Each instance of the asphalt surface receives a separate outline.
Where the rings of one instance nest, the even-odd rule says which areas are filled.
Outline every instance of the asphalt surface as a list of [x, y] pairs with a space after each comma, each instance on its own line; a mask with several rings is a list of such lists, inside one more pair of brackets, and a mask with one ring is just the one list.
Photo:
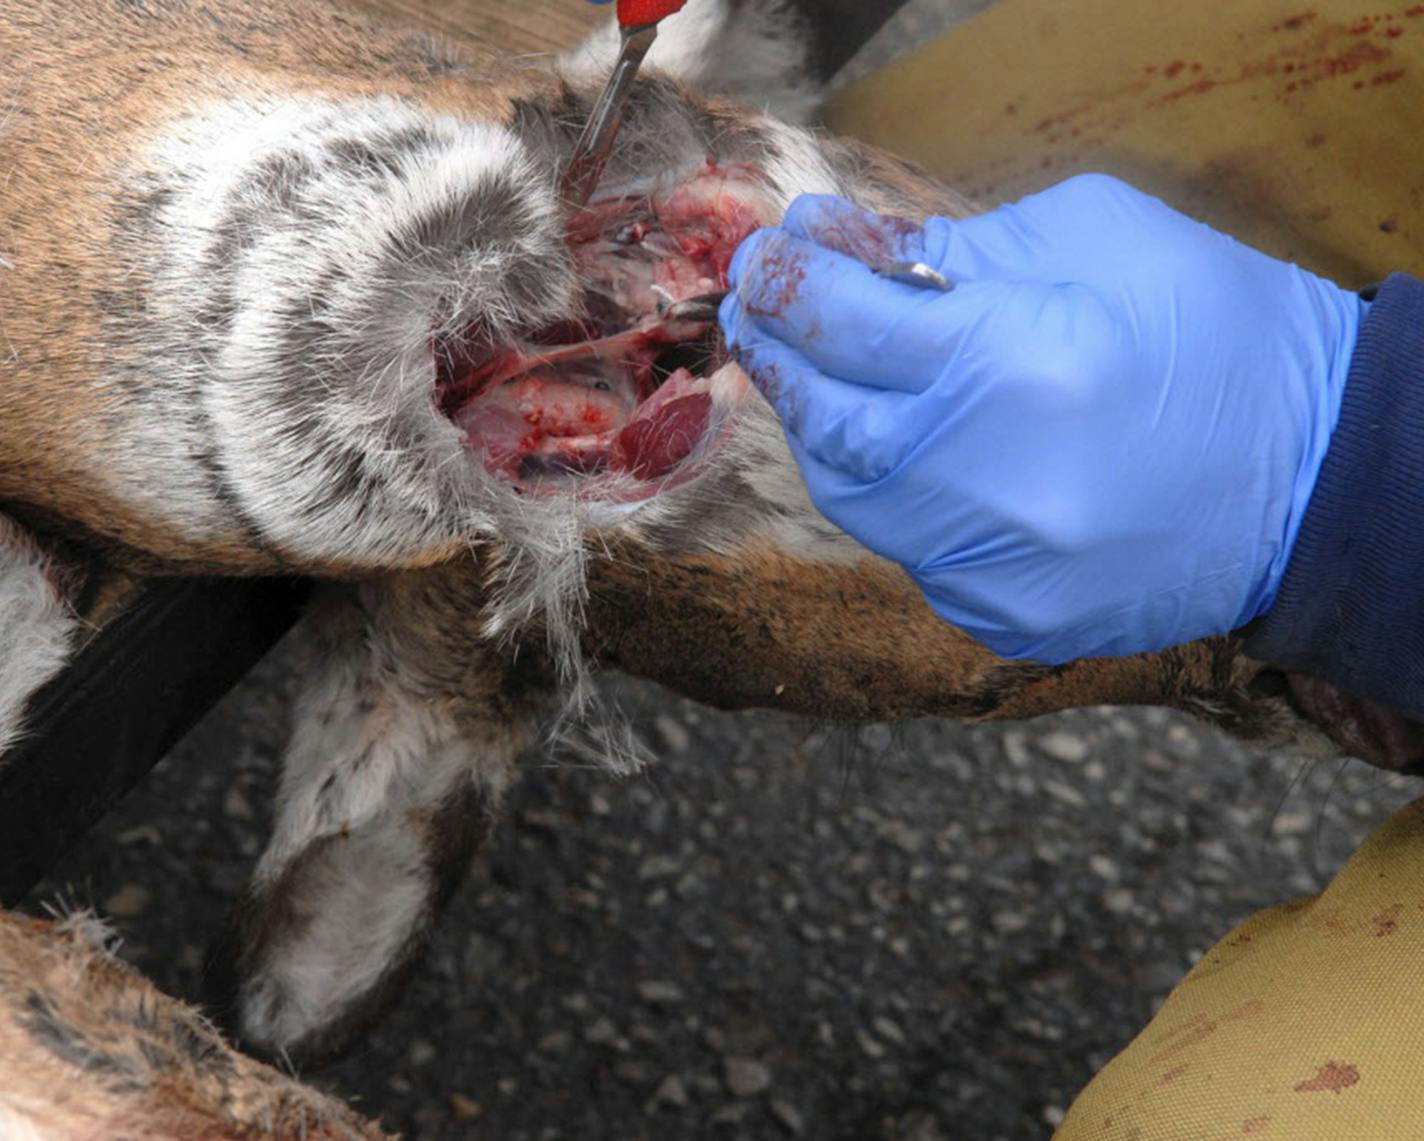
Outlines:
[[[1254, 909], [1318, 888], [1374, 823], [1417, 790], [1355, 763], [1318, 765], [1252, 751], [1164, 710], [1085, 710], [1002, 728], [933, 722], [842, 729], [776, 716], [713, 713], [648, 684], [614, 680], [611, 685], [660, 763], [627, 781], [578, 767], [553, 767], [533, 749], [494, 846], [455, 901], [414, 984], [352, 1056], [317, 1079], [413, 1138], [616, 1138], [1015, 1139], [1045, 1136], [1077, 1088], [1132, 1036], [1196, 956]], [[114, 918], [125, 939], [122, 953], [171, 993], [200, 998], [203, 950], [263, 843], [291, 680], [280, 648], [34, 894], [92, 901]]]
[[[1129, 1040], [1196, 956], [1253, 910], [1319, 888], [1372, 826], [1419, 790], [1355, 764], [1314, 765], [1250, 750], [1165, 711], [1086, 710], [1006, 727], [933, 722], [841, 729], [777, 716], [715, 714], [644, 683], [609, 682], [660, 762], [628, 781], [530, 756], [496, 841], [452, 906], [414, 983], [351, 1057], [315, 1079], [413, 1139], [696, 1138], [941, 1141], [1042, 1138], [1090, 1075]], [[289, 706], [290, 672], [281, 648], [191, 735], [30, 897], [95, 903], [121, 929], [124, 955], [171, 993], [200, 998], [204, 948], [262, 848]], [[898, 23], [871, 45], [884, 59], [983, 3], [913, 0]]]

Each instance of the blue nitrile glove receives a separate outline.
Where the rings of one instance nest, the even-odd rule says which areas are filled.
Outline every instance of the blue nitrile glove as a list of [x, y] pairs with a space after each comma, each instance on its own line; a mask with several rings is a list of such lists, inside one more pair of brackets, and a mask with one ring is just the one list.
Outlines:
[[[1002, 655], [1050, 662], [1151, 650], [1239, 627], [1271, 607], [1338, 414], [1364, 302], [1330, 282], [1252, 250], [1114, 179], [1080, 176], [990, 214], [956, 222], [936, 217], [922, 227], [865, 213], [839, 198], [802, 197], [776, 229], [759, 231], [743, 243], [730, 269], [734, 291], [721, 308], [728, 342], [777, 411], [814, 502], [828, 520], [909, 570], [936, 611]], [[959, 284], [951, 294], [924, 290], [877, 277], [866, 267], [898, 260], [923, 261]]]

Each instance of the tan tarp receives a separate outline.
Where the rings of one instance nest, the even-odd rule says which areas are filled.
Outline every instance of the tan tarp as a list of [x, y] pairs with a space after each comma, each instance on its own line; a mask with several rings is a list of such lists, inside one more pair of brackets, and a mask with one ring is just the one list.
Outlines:
[[1343, 0], [1296, 3], [1260, 0], [1179, 4], [1134, 0], [1004, 0], [901, 62], [841, 92], [831, 107], [831, 126], [909, 156], [988, 204], [1012, 199], [1077, 172], [1100, 169], [1127, 178], [1216, 226], [1354, 287], [1378, 279], [1393, 268], [1424, 274], [1424, 146], [1424, 3], [1365, 4]]
[[[1355, 287], [1396, 269], [1424, 274], [1424, 158], [1419, 139], [1424, 112], [1424, 4], [1286, 3], [1264, 0], [1179, 4], [1114, 0], [1006, 0], [896, 66], [840, 93], [831, 111], [832, 125], [911, 157], [988, 204], [1015, 198], [1077, 172], [1100, 169], [1127, 178], [1222, 229]], [[1424, 1137], [1424, 1019], [1424, 801], [1400, 812], [1366, 843], [1324, 894], [1263, 912], [1229, 934], [1201, 960], [1139, 1037], [1078, 1097], [1058, 1135], [1061, 1141], [1196, 1141], [1258, 1135], [1312, 1141]]]

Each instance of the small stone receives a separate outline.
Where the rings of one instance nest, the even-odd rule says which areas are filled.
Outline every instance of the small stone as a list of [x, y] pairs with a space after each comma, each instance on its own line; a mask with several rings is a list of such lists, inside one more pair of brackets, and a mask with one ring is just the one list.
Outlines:
[[599, 1045], [612, 1043], [617, 1037], [617, 1031], [610, 1019], [606, 1017], [601, 1017], [585, 1030], [583, 1037], [585, 1041], [591, 1044]]
[[629, 1084], [642, 1085], [652, 1080], [653, 1074], [649, 1064], [635, 1059], [626, 1059], [617, 1063], [613, 1068], [614, 1074], [621, 1080]]
[[1177, 767], [1175, 762], [1156, 750], [1148, 749], [1143, 751], [1139, 758], [1139, 765], [1152, 771], [1162, 773], [1169, 772]]
[[991, 922], [996, 931], [1005, 935], [1018, 933], [1026, 929], [1030, 922], [1028, 915], [1022, 912], [1007, 910], [1001, 910], [991, 915]]
[[1103, 905], [1109, 912], [1120, 915], [1130, 912], [1135, 904], [1135, 897], [1129, 889], [1116, 889], [1105, 894], [1102, 899]]
[[893, 733], [888, 725], [881, 723], [875, 723], [862, 726], [858, 733], [859, 743], [878, 754], [883, 753], [890, 749], [893, 743]]
[[656, 1005], [671, 1005], [681, 1002], [684, 997], [684, 992], [676, 983], [669, 981], [650, 980], [638, 983], [636, 988], [640, 998], [645, 1002]]
[[103, 911], [110, 915], [122, 918], [137, 916], [146, 909], [151, 899], [151, 892], [141, 884], [129, 883], [124, 885], [104, 902]]
[[1213, 838], [1207, 840], [1199, 841], [1195, 846], [1196, 853], [1201, 859], [1233, 868], [1236, 862], [1229, 847], [1222, 840]]
[[739, 1125], [745, 1116], [748, 1108], [744, 1105], [734, 1103], [722, 1107], [710, 1116], [709, 1123], [715, 1126], [726, 1125]]
[[902, 1046], [906, 1041], [904, 1033], [896, 1023], [884, 1016], [878, 1016], [872, 1020], [872, 1027], [882, 1038]]
[[1094, 854], [1088, 858], [1088, 869], [1095, 875], [1104, 880], [1115, 881], [1120, 878], [1120, 870], [1115, 862], [1102, 854]]
[[869, 1057], [877, 1059], [884, 1057], [886, 1051], [885, 1046], [865, 1031], [861, 1030], [856, 1033], [857, 1041], [861, 1048]]
[[1053, 731], [1039, 738], [1038, 745], [1041, 750], [1056, 759], [1071, 763], [1080, 763], [1087, 757], [1090, 750], [1087, 742], [1080, 737], [1064, 731]]
[[1167, 739], [1174, 746], [1178, 755], [1190, 758], [1199, 755], [1201, 748], [1201, 738], [1192, 730], [1183, 725], [1178, 724], [1170, 727], [1167, 733]]
[[1061, 1125], [1065, 1117], [1065, 1111], [1061, 1107], [1053, 1105], [1049, 1105], [1042, 1108], [1041, 1117], [1044, 1122], [1051, 1127], [1056, 1128]]
[[1084, 808], [1087, 804], [1086, 798], [1075, 788], [1059, 781], [1045, 780], [1042, 785], [1043, 789], [1052, 799], [1073, 808]]
[[780, 1100], [773, 1100], [770, 1104], [771, 1111], [776, 1120], [793, 1136], [801, 1136], [804, 1132], [805, 1126], [803, 1117], [797, 1109], [787, 1102]]
[[458, 1092], [450, 1092], [446, 1095], [450, 1118], [455, 1121], [470, 1121], [480, 1117], [484, 1110], [480, 1103]]
[[433, 1060], [437, 1055], [437, 1050], [434, 1044], [427, 1040], [421, 1038], [417, 1038], [411, 1041], [408, 1051], [409, 1062], [414, 1066], [421, 1066]]
[[654, 728], [664, 744], [674, 752], [679, 753], [686, 751], [690, 744], [690, 736], [685, 727], [675, 719], [665, 714], [658, 714], [654, 720]]
[[667, 877], [675, 874], [682, 870], [682, 865], [680, 861], [671, 857], [660, 855], [653, 855], [643, 861], [638, 871], [638, 879], [645, 880]]
[[669, 1074], [659, 1084], [647, 1103], [650, 1108], [656, 1108], [660, 1106], [669, 1106], [677, 1108], [684, 1108], [690, 1103], [685, 1085], [681, 1078], [675, 1074]]
[[925, 846], [926, 838], [923, 832], [900, 820], [885, 821], [880, 830], [881, 835], [888, 841], [907, 855], [917, 855]]
[[572, 1036], [568, 1031], [558, 1030], [546, 1035], [539, 1040], [536, 1047], [540, 1053], [557, 1055], [565, 1053], [572, 1044]]
[[946, 1135], [934, 1117], [923, 1111], [913, 1111], [894, 1123], [893, 1135], [903, 1141], [947, 1141]]
[[252, 820], [255, 814], [251, 803], [240, 783], [234, 783], [227, 788], [222, 801], [222, 812], [231, 819], [247, 821]]
[[1011, 765], [1017, 768], [1027, 768], [1031, 763], [1031, 758], [1025, 734], [1017, 731], [1007, 731], [1001, 738], [1001, 742], [1009, 761]]
[[772, 1085], [772, 1074], [769, 1068], [758, 1060], [741, 1057], [729, 1057], [724, 1060], [723, 1075], [726, 1086], [733, 1095], [742, 1098], [754, 1096], [767, 1090]]
[[161, 834], [157, 828], [150, 824], [143, 824], [120, 832], [115, 839], [120, 846], [131, 846], [142, 843], [154, 846], [160, 845], [162, 841]]

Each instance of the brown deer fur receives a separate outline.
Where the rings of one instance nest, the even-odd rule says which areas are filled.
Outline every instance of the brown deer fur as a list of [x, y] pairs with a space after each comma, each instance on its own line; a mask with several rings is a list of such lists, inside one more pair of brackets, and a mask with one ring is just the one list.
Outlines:
[[[655, 487], [617, 476], [618, 496], [526, 495], [479, 459], [479, 448], [438, 407], [436, 345], [476, 336], [501, 346], [581, 314], [589, 273], [570, 250], [556, 181], [609, 50], [607, 34], [554, 71], [479, 39], [481, 5], [470, 0], [467, 35], [440, 36], [331, 1], [0, 0], [0, 386], [0, 502], [41, 539], [136, 570], [248, 573], [297, 570], [330, 579], [304, 624], [303, 678], [271, 842], [226, 942], [235, 1025], [253, 1047], [310, 1060], [342, 1048], [412, 967], [439, 911], [493, 825], [518, 752], [541, 722], [564, 725], [586, 712], [589, 664], [614, 665], [719, 706], [779, 708], [827, 718], [1015, 718], [1105, 701], [1175, 705], [1258, 741], [1323, 743], [1285, 696], [1284, 681], [1225, 637], [1136, 658], [1048, 667], [1002, 661], [932, 615], [902, 570], [859, 549], [813, 511], [773, 417], [730, 364], [703, 383], [721, 434]], [[60, 928], [0, 916], [0, 1055], [24, 1080], [0, 1082], [0, 1109], [44, 1137], [100, 1136], [122, 1119], [133, 1136], [376, 1136], [223, 1047], [208, 1028]], [[804, 110], [807, 89], [794, 22], [778, 5], [696, 0], [666, 31], [632, 106], [604, 185], [654, 204], [706, 168], [751, 187], [739, 204], [769, 222], [798, 192], [836, 192], [903, 217], [970, 212], [959, 196], [873, 149], [814, 135], [718, 95]], [[0, 520], [0, 740], [19, 725], [26, 693], [57, 668], [74, 632], [52, 564], [14, 524]]]

